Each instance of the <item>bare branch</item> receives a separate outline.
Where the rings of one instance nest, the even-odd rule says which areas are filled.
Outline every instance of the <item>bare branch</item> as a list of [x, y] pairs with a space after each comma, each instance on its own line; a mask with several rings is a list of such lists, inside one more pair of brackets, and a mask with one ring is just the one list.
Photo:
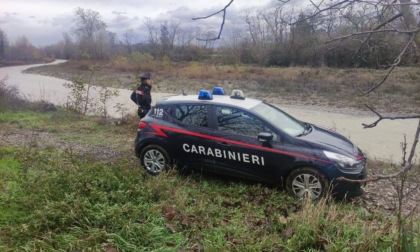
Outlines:
[[414, 139], [413, 144], [411, 148], [410, 154], [408, 159], [407, 161], [409, 164], [413, 162], [413, 157], [414, 159], [416, 147], [418, 143], [420, 134], [420, 119], [419, 122]]
[[392, 17], [388, 20], [378, 25], [374, 30], [378, 30], [382, 27], [390, 23], [399, 18], [403, 16], [403, 15], [401, 12]]
[[[337, 178], [337, 181], [344, 181], [354, 183], [364, 183], [377, 181], [381, 180], [394, 178], [400, 175], [404, 172], [405, 168], [401, 169], [398, 172], [386, 175], [377, 175], [361, 180], [354, 179], [350, 179], [343, 177], [341, 177]], [[411, 168], [412, 165], [411, 164], [409, 168]]]
[[[388, 20], [380, 24], [374, 29], [372, 30], [376, 31], [380, 29], [382, 27], [386, 25], [403, 16], [401, 12], [392, 17]], [[371, 37], [373, 33], [372, 33], [366, 38], [365, 39], [360, 46], [353, 55], [352, 60], [356, 57], [356, 55], [360, 52], [362, 48], [367, 42]]]
[[387, 6], [405, 6], [409, 5], [407, 6], [415, 5], [419, 5], [419, 3], [393, 3], [389, 4], [382, 4], [380, 5]]
[[363, 128], [372, 128], [376, 126], [377, 126], [378, 123], [383, 120], [398, 120], [403, 119], [401, 120], [408, 119], [420, 119], [420, 115], [399, 116], [383, 116], [371, 107], [369, 105], [365, 104], [366, 107], [368, 108], [380, 118], [376, 120], [376, 121], [370, 124], [361, 124], [365, 127]]
[[198, 39], [196, 40], [205, 41], [211, 41], [220, 39], [221, 34], [223, 30], [226, 18], [226, 12], [227, 8], [231, 5], [234, 0], [230, 0], [230, 1], [224, 8], [219, 11], [204, 17], [191, 18], [194, 20], [206, 19], [216, 15], [222, 12], [223, 12], [223, 17], [221, 25], [219, 31], [218, 36], [214, 38], [206, 39]]
[[409, 171], [414, 164], [413, 159], [415, 155], [416, 146], [417, 146], [419, 140], [420, 132], [420, 119], [419, 122], [416, 132], [413, 144], [411, 148], [410, 154], [408, 159], [407, 161], [398, 172], [386, 175], [376, 175], [372, 177], [363, 180], [359, 180], [349, 179], [342, 177], [337, 178], [338, 181], [357, 182], [362, 183], [367, 182], [371, 182], [386, 179], [394, 178], [400, 175]]
[[407, 34], [412, 34], [417, 33], [420, 31], [420, 27], [419, 29], [411, 30], [408, 31], [404, 30], [392, 29], [374, 30], [366, 31], [355, 33], [350, 34], [332, 39], [324, 43], [326, 43], [326, 44], [339, 40], [344, 40], [351, 37], [357, 36], [364, 35], [368, 34], [369, 35], [376, 33], [394, 32], [398, 33]]
[[401, 59], [404, 54], [408, 48], [413, 42], [419, 30], [417, 30], [417, 31], [411, 34], [409, 42], [408, 42], [404, 48], [396, 58], [390, 68], [388, 68], [388, 72], [387, 73], [381, 81], [376, 85], [370, 88], [369, 90], [365, 91], [359, 90], [363, 93], [360, 95], [365, 95], [370, 93], [375, 90], [385, 82], [396, 66], [398, 66], [401, 61]]
[[[399, 171], [391, 174], [383, 175], [377, 175], [361, 180], [349, 179], [342, 177], [337, 178], [338, 181], [344, 181], [356, 183], [357, 181], [358, 183], [371, 182], [386, 179], [394, 178], [410, 170], [414, 164], [414, 160], [416, 148], [419, 141], [420, 133], [420, 115], [410, 116], [385, 117], [380, 115], [380, 114], [370, 107], [366, 105], [369, 109], [380, 117], [377, 121], [369, 125], [362, 124], [367, 128], [375, 127], [380, 120], [387, 119], [393, 120], [398, 119], [413, 119], [418, 118], [419, 120], [414, 139], [407, 161], [403, 160], [403, 165]], [[406, 151], [404, 147], [404, 152]]]
[[318, 5], [312, 4], [315, 6], [316, 10], [313, 14], [307, 16], [292, 23], [289, 25], [294, 25], [298, 23], [312, 18], [326, 11], [338, 8], [344, 8], [341, 6], [347, 4], [347, 6], [352, 4], [355, 3], [360, 2], [360, 0], [344, 0], [328, 6], [322, 9], [319, 8], [320, 5]]

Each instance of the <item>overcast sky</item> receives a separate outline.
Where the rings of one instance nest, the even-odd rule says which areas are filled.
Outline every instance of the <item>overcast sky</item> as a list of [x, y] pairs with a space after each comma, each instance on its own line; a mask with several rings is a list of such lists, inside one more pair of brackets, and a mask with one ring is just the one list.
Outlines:
[[[8, 41], [12, 43], [24, 35], [34, 46], [42, 46], [56, 43], [63, 39], [63, 32], [70, 32], [75, 11], [78, 7], [99, 12], [109, 31], [117, 33], [118, 37], [121, 41], [124, 33], [129, 29], [133, 29], [134, 33], [139, 34], [144, 27], [144, 19], [147, 17], [155, 20], [158, 25], [160, 21], [181, 22], [181, 27], [204, 26], [217, 29], [220, 24], [217, 19], [197, 21], [192, 21], [192, 17], [206, 16], [219, 10], [229, 3], [229, 0], [114, 0], [110, 1], [106, 0], [2, 0], [0, 11], [0, 28], [7, 34]], [[240, 17], [245, 9], [265, 9], [276, 4], [278, 0], [235, 0], [228, 10], [229, 23], [244, 22]]]

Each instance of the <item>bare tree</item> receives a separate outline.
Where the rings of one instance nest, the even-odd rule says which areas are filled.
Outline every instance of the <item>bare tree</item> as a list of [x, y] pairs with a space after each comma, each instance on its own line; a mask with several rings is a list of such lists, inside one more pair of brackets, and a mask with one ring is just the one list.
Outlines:
[[[404, 57], [413, 57], [416, 63], [419, 57], [420, 35], [420, 23], [414, 13], [419, 13], [420, 5], [420, 1], [412, 2], [408, 0], [344, 0], [316, 1], [310, 0], [311, 8], [300, 15], [293, 21], [288, 24], [295, 28], [315, 18], [327, 20], [327, 31], [331, 38], [327, 43], [341, 42], [351, 39], [356, 39], [360, 42], [354, 52], [353, 59], [357, 56], [367, 61], [371, 48], [372, 43], [379, 37], [379, 41], [383, 40], [385, 34], [397, 40], [402, 41], [392, 62], [388, 63], [385, 75], [376, 83], [371, 83], [369, 88], [365, 90], [361, 90], [361, 94], [365, 95], [373, 92], [384, 84], [397, 66], [400, 65]], [[420, 136], [420, 115], [398, 116], [385, 116], [378, 112], [373, 107], [367, 106], [378, 118], [375, 122], [368, 124], [362, 124], [366, 128], [372, 128], [376, 126], [383, 120], [395, 120], [418, 119], [419, 123], [415, 131], [415, 135], [410, 148], [407, 148], [407, 143], [404, 138], [403, 147], [404, 154], [401, 165], [397, 172], [390, 174], [383, 174], [367, 178], [364, 182], [395, 178], [399, 178], [401, 182], [397, 191], [399, 202], [397, 214], [398, 238], [396, 249], [400, 251], [402, 247], [404, 220], [401, 210], [405, 195], [403, 192], [404, 184], [407, 178], [407, 174], [415, 165], [415, 157], [416, 149]], [[352, 29], [347, 30], [347, 34], [342, 35], [334, 30], [342, 26], [336, 24], [337, 20], [350, 23]], [[279, 9], [284, 7], [292, 1], [290, 0], [279, 0]], [[226, 14], [226, 10], [233, 1], [232, 0], [229, 3], [222, 11]], [[221, 33], [225, 19], [223, 15], [223, 22], [219, 34]], [[351, 181], [344, 178], [338, 178], [341, 180]], [[335, 34], [341, 35], [334, 37]], [[359, 180], [353, 182], [362, 182]], [[207, 18], [213, 15], [202, 18]]]
[[160, 34], [161, 52], [162, 56], [170, 56], [174, 48], [175, 44], [175, 39], [180, 24], [178, 23], [174, 23], [168, 24], [167, 20], [161, 24], [160, 29]]
[[159, 42], [159, 34], [157, 29], [154, 24], [153, 24], [151, 19], [146, 17], [144, 21], [145, 26], [146, 25], [148, 32], [148, 41], [151, 46], [158, 46]]
[[65, 59], [71, 59], [69, 58], [76, 56], [74, 55], [75, 49], [75, 45], [71, 37], [68, 33], [63, 33], [64, 52], [64, 54]]
[[39, 49], [32, 45], [29, 41], [26, 36], [20, 36], [15, 42], [10, 45], [10, 50], [11, 58], [14, 59], [26, 61], [30, 61], [35, 59], [39, 59], [41, 55], [40, 54]]
[[[313, 7], [304, 18], [299, 18], [291, 24], [297, 24], [304, 21], [318, 16], [324, 18], [327, 14], [342, 15], [349, 17], [351, 13], [360, 12], [364, 13], [363, 17], [369, 26], [365, 27], [360, 27], [360, 30], [353, 31], [344, 36], [333, 38], [328, 42], [342, 41], [351, 38], [357, 37], [362, 40], [354, 55], [362, 54], [364, 48], [368, 47], [374, 36], [377, 36], [385, 33], [397, 35], [401, 39], [405, 41], [400, 50], [395, 57], [392, 63], [389, 63], [387, 74], [377, 83], [372, 83], [368, 89], [363, 91], [365, 95], [375, 90], [385, 82], [391, 73], [401, 62], [403, 58], [410, 49], [412, 51], [411, 55], [415, 55], [417, 61], [419, 56], [418, 49], [420, 41], [415, 39], [419, 34], [420, 29], [417, 21], [414, 15], [414, 11], [419, 9], [420, 3], [411, 3], [410, 0], [385, 0], [381, 1], [371, 0], [366, 1], [352, 0], [334, 0], [329, 2], [322, 1], [317, 4], [311, 1]], [[282, 5], [286, 4], [291, 0], [280, 0]]]
[[161, 57], [168, 56], [170, 57], [174, 49], [178, 31], [181, 24], [174, 22], [170, 23], [167, 21], [162, 22], [159, 27], [159, 28], [153, 24], [150, 18], [146, 18], [144, 22], [146, 26], [148, 31], [149, 37], [148, 36], [149, 45], [156, 56]]
[[227, 36], [222, 37], [221, 42], [222, 47], [230, 49], [225, 51], [222, 56], [231, 64], [238, 65], [241, 63], [244, 52], [245, 46], [243, 42], [243, 38], [245, 35], [243, 31], [238, 29], [234, 29], [233, 31], [226, 35]]
[[107, 40], [106, 24], [102, 21], [99, 13], [95, 11], [82, 9], [83, 8], [77, 8], [75, 11], [75, 16], [74, 21], [75, 23], [75, 27], [73, 27], [73, 34], [77, 37], [81, 50], [87, 53], [92, 57], [98, 59], [104, 57], [104, 46], [108, 39]]
[[0, 29], [0, 60], [5, 58], [6, 54], [6, 50], [8, 46], [8, 42], [6, 34], [3, 30]]
[[126, 31], [124, 35], [124, 41], [127, 48], [129, 54], [133, 53], [132, 52], [132, 40], [134, 36], [133, 31], [133, 29], [130, 29], [126, 30]]
[[[403, 46], [399, 50], [393, 62], [389, 63], [387, 73], [376, 83], [371, 83], [370, 87], [366, 90], [361, 90], [361, 94], [365, 95], [373, 92], [387, 81], [388, 78], [393, 71], [402, 61], [403, 57], [413, 56], [418, 60], [418, 49], [420, 42], [418, 38], [420, 30], [420, 25], [414, 15], [414, 11], [418, 12], [420, 6], [419, 2], [413, 3], [409, 0], [360, 1], [356, 0], [335, 0], [331, 1], [322, 1], [317, 5], [312, 1], [312, 10], [306, 17], [296, 20], [294, 25], [317, 16], [323, 16], [327, 13], [337, 13], [341, 15], [344, 13], [352, 13], [356, 10], [367, 10], [364, 14], [364, 18], [369, 21], [370, 27], [365, 27], [361, 26], [359, 30], [353, 31], [344, 36], [333, 38], [328, 42], [343, 41], [352, 38], [360, 38], [361, 42], [354, 55], [362, 54], [363, 49], [367, 48], [374, 37], [383, 34], [390, 34], [395, 35], [404, 41]], [[402, 215], [402, 207], [406, 194], [404, 194], [404, 185], [407, 178], [407, 174], [415, 164], [415, 154], [420, 135], [420, 115], [398, 116], [384, 116], [371, 107], [367, 105], [366, 106], [379, 117], [375, 122], [368, 124], [362, 124], [366, 128], [371, 128], [375, 127], [383, 120], [395, 120], [418, 119], [419, 123], [415, 131], [415, 135], [412, 143], [411, 148], [407, 149], [407, 143], [405, 139], [402, 146], [404, 154], [402, 160], [401, 166], [397, 172], [390, 174], [383, 175], [383, 174], [368, 178], [364, 181], [374, 181], [384, 179], [397, 178], [401, 181], [400, 185], [397, 189], [398, 199], [397, 221], [398, 231], [397, 250], [402, 250], [402, 246], [404, 223], [404, 218]]]

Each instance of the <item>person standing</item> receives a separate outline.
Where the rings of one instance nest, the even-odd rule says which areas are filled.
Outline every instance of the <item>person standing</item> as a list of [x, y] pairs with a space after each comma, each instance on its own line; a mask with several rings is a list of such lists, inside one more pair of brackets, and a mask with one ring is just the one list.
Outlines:
[[151, 74], [147, 72], [140, 76], [141, 84], [136, 88], [138, 89], [134, 90], [130, 97], [132, 101], [138, 105], [138, 116], [141, 118], [145, 117], [148, 112], [151, 108], [152, 99], [151, 94], [151, 88], [152, 90], [151, 81]]

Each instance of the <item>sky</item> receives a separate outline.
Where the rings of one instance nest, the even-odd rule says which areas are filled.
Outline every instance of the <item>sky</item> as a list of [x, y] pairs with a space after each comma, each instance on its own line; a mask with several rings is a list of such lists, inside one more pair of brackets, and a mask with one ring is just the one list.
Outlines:
[[[34, 46], [44, 46], [59, 43], [63, 38], [63, 33], [70, 33], [75, 15], [75, 9], [80, 8], [98, 12], [107, 26], [107, 30], [116, 33], [119, 39], [123, 40], [124, 35], [130, 28], [137, 37], [137, 42], [141, 42], [141, 33], [146, 34], [144, 23], [145, 18], [150, 18], [153, 24], [159, 24], [164, 21], [180, 23], [181, 27], [203, 27], [219, 29], [222, 15], [207, 20], [193, 21], [192, 18], [206, 16], [220, 10], [228, 4], [230, 0], [2, 0], [0, 7], [0, 29], [5, 32], [9, 42], [13, 43], [24, 35]], [[246, 9], [251, 10], [266, 9], [277, 4], [278, 0], [234, 0], [227, 12], [227, 24], [234, 25], [244, 23], [243, 14]]]

